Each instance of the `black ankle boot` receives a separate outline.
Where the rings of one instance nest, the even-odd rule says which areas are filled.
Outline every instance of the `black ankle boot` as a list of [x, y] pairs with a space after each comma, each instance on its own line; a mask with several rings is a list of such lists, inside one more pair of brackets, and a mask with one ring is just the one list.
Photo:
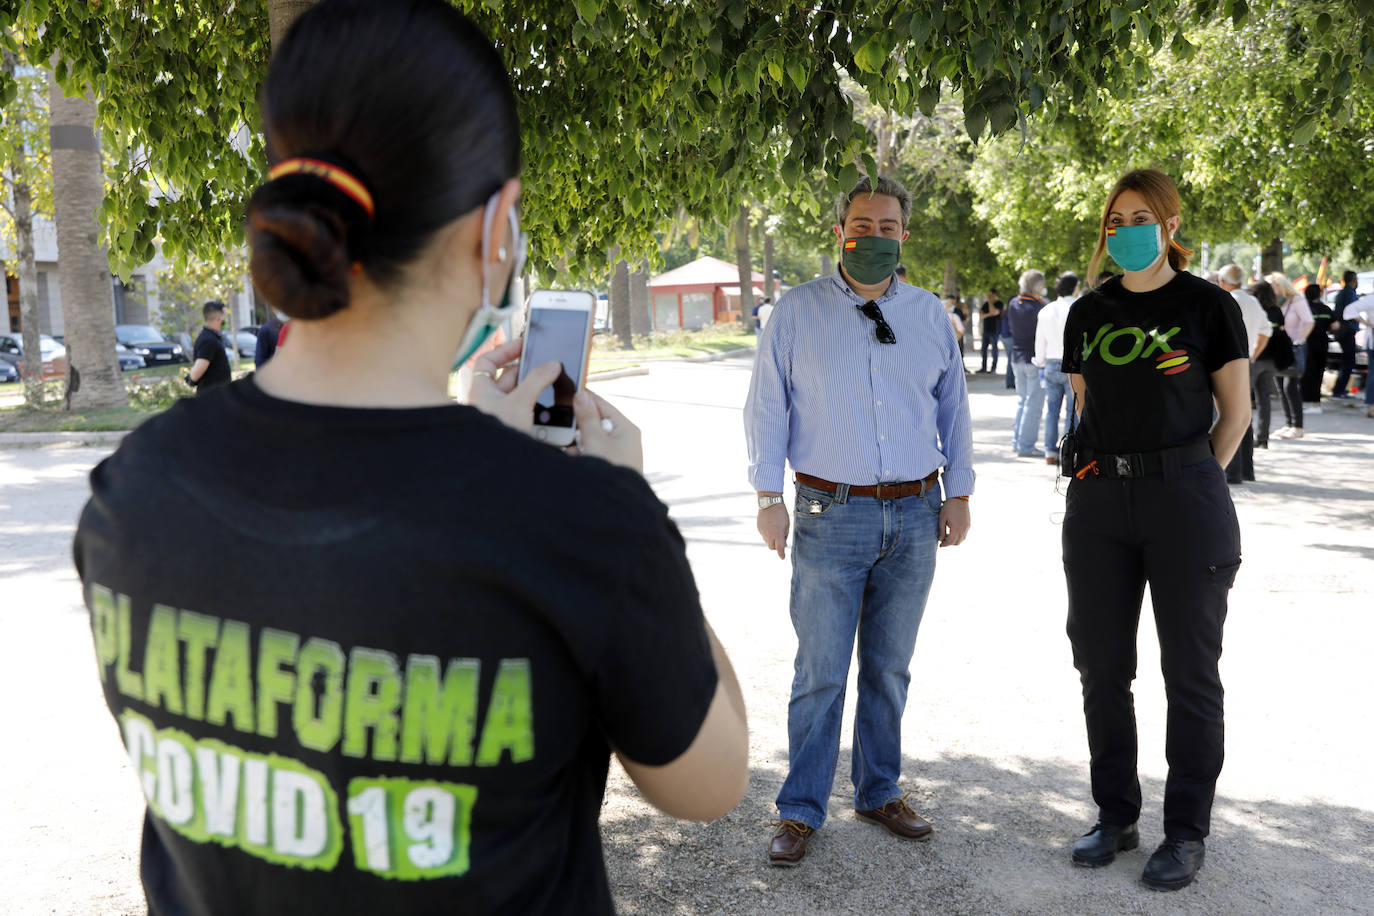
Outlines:
[[1075, 865], [1092, 868], [1105, 866], [1114, 861], [1117, 852], [1134, 849], [1139, 845], [1138, 827], [1134, 824], [1123, 826], [1110, 826], [1099, 823], [1075, 843], [1072, 858]]
[[1150, 858], [1142, 875], [1142, 883], [1153, 890], [1168, 891], [1180, 889], [1192, 883], [1203, 864], [1205, 853], [1204, 842], [1200, 840], [1188, 840], [1167, 838]]

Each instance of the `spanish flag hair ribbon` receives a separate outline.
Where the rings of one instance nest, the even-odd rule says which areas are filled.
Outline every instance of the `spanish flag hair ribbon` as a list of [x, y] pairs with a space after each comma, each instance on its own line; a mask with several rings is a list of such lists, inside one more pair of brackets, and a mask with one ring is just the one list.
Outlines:
[[319, 178], [331, 184], [356, 202], [367, 214], [370, 220], [375, 217], [375, 209], [372, 196], [364, 184], [352, 174], [339, 167], [317, 159], [305, 157], [297, 157], [284, 160], [271, 167], [268, 174], [269, 180], [275, 180], [293, 174], [304, 174]]

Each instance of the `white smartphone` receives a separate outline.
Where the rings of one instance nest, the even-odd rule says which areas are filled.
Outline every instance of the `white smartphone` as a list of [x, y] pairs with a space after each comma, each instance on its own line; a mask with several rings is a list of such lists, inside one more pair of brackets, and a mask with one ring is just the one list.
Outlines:
[[556, 382], [539, 394], [534, 409], [534, 436], [554, 446], [569, 446], [575, 441], [576, 429], [572, 403], [574, 396], [585, 384], [596, 300], [590, 291], [538, 290], [531, 295], [527, 307], [524, 342], [520, 365], [519, 381], [523, 381], [529, 370], [546, 362], [557, 361], [563, 365], [563, 373]]

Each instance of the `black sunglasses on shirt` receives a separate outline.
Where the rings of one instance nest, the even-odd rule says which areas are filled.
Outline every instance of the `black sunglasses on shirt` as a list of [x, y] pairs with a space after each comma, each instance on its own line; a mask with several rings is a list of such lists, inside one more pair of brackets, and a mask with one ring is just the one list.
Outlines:
[[885, 344], [896, 344], [896, 338], [895, 333], [885, 319], [880, 308], [875, 301], [871, 300], [856, 307], [860, 312], [875, 323], [876, 337], [879, 342]]

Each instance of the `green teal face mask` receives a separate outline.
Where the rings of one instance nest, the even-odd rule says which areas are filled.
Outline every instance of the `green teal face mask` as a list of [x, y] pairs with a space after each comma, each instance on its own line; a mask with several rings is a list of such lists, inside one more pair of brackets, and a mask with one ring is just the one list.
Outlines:
[[1106, 231], [1108, 253], [1124, 270], [1134, 272], [1145, 270], [1155, 263], [1164, 247], [1162, 227], [1158, 224], [1138, 224], [1109, 227]]
[[877, 236], [862, 236], [844, 240], [842, 251], [842, 264], [848, 275], [860, 284], [875, 285], [891, 276], [899, 263], [900, 245], [899, 240]]

